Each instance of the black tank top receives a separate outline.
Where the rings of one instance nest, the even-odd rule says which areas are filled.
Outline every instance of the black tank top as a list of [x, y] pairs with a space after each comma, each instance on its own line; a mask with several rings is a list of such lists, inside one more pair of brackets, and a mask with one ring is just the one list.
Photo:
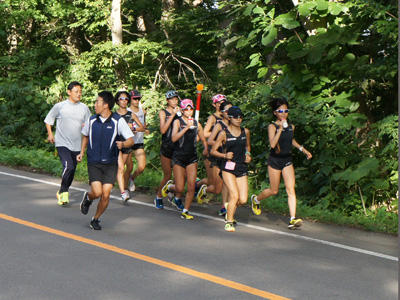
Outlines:
[[241, 128], [241, 132], [239, 136], [237, 137], [233, 136], [229, 130], [228, 128], [225, 129], [226, 135], [226, 152], [233, 152], [233, 157], [232, 161], [238, 164], [239, 163], [244, 163], [245, 161], [245, 157], [247, 141], [246, 133], [244, 128]]
[[[223, 119], [221, 119], [217, 121], [218, 123], [219, 125], [220, 123], [221, 129], [217, 134], [215, 138], [216, 141], [219, 135], [222, 131], [226, 131], [227, 130], [227, 126], [223, 121]], [[216, 150], [221, 153], [225, 153], [226, 147], [226, 146], [227, 145], [223, 144]]]
[[[132, 112], [128, 111], [127, 112], [127, 113], [123, 115], [118, 113], [118, 112], [115, 113], [125, 120], [127, 124], [135, 122], [132, 119]], [[125, 139], [120, 135], [118, 135], [116, 139], [118, 141], [125, 141]]]
[[[178, 157], [191, 157], [197, 154], [197, 148], [196, 150], [197, 142], [197, 132], [198, 134], [197, 124], [198, 124], [196, 120], [194, 120], [194, 126], [196, 126], [196, 128], [192, 129], [190, 129], [184, 133], [184, 134], [179, 140], [174, 143], [175, 147], [174, 148], [174, 154]], [[183, 119], [184, 118], [179, 118], [179, 124], [180, 124], [178, 132], [184, 129], [187, 125]]]
[[[163, 134], [162, 135], [162, 144], [172, 144], [171, 138], [172, 130], [172, 125], [174, 121], [174, 120], [180, 118], [176, 115], [175, 114], [174, 118], [166, 132]], [[172, 115], [168, 110], [164, 109], [162, 110], [164, 111], [166, 116], [165, 117], [165, 121], [168, 121], [169, 117], [170, 119]]]
[[132, 113], [131, 111], [127, 111], [127, 113], [123, 115], [118, 113], [119, 112], [115, 112], [125, 120], [127, 124], [132, 123], [133, 119], [132, 121]]
[[[278, 157], [282, 157], [282, 158], [291, 156], [292, 142], [294, 134], [292, 124], [289, 124], [288, 128], [283, 129], [279, 138], [277, 146], [275, 148], [271, 148], [270, 153], [271, 156]], [[279, 127], [280, 126], [274, 123], [272, 124], [276, 127], [276, 131], [278, 131]], [[278, 145], [279, 143], [279, 147], [280, 151], [278, 151]]]

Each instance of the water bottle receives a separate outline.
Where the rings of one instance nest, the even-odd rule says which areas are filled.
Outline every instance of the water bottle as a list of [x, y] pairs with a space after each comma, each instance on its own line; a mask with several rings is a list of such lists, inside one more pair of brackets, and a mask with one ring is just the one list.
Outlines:
[[283, 120], [282, 122], [282, 126], [285, 130], [288, 126], [288, 124], [286, 120]]

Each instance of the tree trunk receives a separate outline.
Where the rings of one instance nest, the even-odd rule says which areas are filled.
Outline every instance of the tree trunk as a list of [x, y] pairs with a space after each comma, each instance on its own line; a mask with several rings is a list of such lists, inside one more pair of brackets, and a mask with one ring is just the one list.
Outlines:
[[122, 43], [122, 31], [121, 10], [121, 0], [112, 0], [111, 21], [111, 27], [112, 41], [113, 45], [121, 45]]

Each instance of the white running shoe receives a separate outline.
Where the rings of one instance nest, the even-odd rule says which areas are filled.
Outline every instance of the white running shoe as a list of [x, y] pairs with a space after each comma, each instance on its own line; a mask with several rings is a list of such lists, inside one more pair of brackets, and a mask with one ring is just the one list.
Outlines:
[[135, 186], [134, 180], [130, 177], [129, 182], [129, 190], [130, 192], [134, 192], [136, 187]]
[[124, 203], [125, 205], [130, 197], [129, 192], [130, 191], [126, 190], [121, 194], [121, 198]]

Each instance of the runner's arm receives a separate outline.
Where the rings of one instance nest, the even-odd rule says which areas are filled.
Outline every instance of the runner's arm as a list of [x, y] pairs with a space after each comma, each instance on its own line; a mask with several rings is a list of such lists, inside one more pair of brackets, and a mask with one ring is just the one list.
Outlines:
[[204, 128], [204, 137], [207, 138], [211, 135], [211, 128], [216, 122], [216, 117], [215, 119], [214, 115], [210, 115], [208, 119]]
[[77, 155], [77, 161], [80, 162], [81, 162], [84, 156], [88, 142], [88, 136], [82, 135], [81, 150], [80, 154]]
[[160, 126], [160, 130], [161, 134], [165, 134], [167, 131], [169, 127], [170, 127], [175, 115], [174, 114], [169, 117], [167, 121], [166, 119], [166, 115], [163, 109], [159, 113]]
[[220, 130], [222, 129], [220, 124], [218, 122], [214, 127], [212, 131], [210, 136], [209, 136], [207, 141], [208, 145], [212, 146], [215, 142], [217, 136]]
[[185, 126], [182, 130], [179, 131], [180, 124], [179, 120], [175, 120], [173, 124], [173, 127], [171, 137], [172, 142], [175, 142], [179, 140], [190, 128], [189, 126]]
[[200, 139], [202, 143], [204, 148], [203, 151], [203, 156], [207, 156], [208, 154], [208, 145], [206, 139], [205, 140], [203, 129], [201, 124], [199, 122], [198, 125], [198, 136]]
[[246, 148], [245, 163], [250, 163], [252, 159], [251, 156], [251, 151], [250, 134], [250, 130], [246, 128], [245, 127], [246, 141]]
[[145, 130], [145, 126], [141, 123], [139, 119], [136, 115], [136, 114], [132, 112], [132, 113], [131, 117], [134, 122], [138, 125], [138, 128], [135, 129], [136, 132], [144, 132]]

